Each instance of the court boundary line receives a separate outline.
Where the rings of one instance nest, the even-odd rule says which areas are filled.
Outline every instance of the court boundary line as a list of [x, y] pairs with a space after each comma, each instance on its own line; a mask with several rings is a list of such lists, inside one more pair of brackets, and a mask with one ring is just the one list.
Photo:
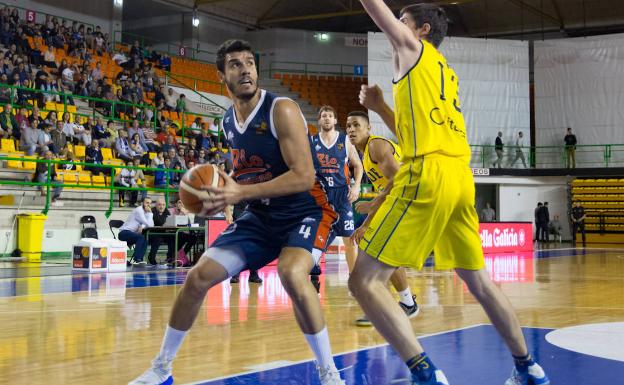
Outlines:
[[[262, 372], [267, 369], [256, 369], [237, 373], [198, 381], [184, 384], [182, 385], [203, 385], [210, 382], [233, 378], [240, 376]], [[484, 326], [492, 326], [492, 324], [484, 323], [480, 323], [464, 327], [426, 334], [417, 336], [418, 339], [431, 337], [466, 330]], [[389, 343], [384, 343], [346, 351], [333, 354], [333, 357], [364, 351], [370, 349], [381, 348], [379, 347], [389, 346]], [[293, 361], [287, 365], [278, 366], [267, 370], [272, 370], [284, 368], [308, 362], [314, 361], [314, 359], [304, 359], [306, 360]], [[526, 327], [529, 328], [547, 329], [549, 328], [531, 327]], [[338, 370], [340, 371], [348, 368], [343, 368]]]

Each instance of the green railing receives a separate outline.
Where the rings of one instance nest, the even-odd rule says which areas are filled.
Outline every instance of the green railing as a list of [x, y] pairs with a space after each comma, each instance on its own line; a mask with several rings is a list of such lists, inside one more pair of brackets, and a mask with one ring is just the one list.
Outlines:
[[[11, 89], [12, 105], [18, 106], [15, 102], [17, 97], [17, 91], [20, 90], [37, 96], [27, 99], [30, 100], [37, 100], [39, 95], [46, 95], [57, 96], [63, 101], [58, 103], [63, 105], [63, 113], [68, 112], [69, 99], [84, 100], [90, 105], [91, 110], [91, 114], [87, 114], [78, 112], [69, 112], [83, 117], [91, 117], [95, 119], [101, 116], [104, 119], [122, 123], [132, 123], [132, 114], [127, 114], [130, 118], [126, 119], [116, 117], [115, 112], [120, 110], [120, 106], [131, 108], [148, 109], [152, 110], [153, 116], [148, 125], [146, 121], [139, 121], [147, 126], [151, 125], [155, 129], [157, 125], [157, 117], [156, 108], [150, 105], [141, 105], [124, 102], [77, 95], [50, 91], [46, 91], [22, 87], [0, 84], [0, 88], [7, 88]], [[194, 121], [190, 116], [197, 116], [210, 119], [218, 118], [222, 115], [182, 112], [180, 115], [180, 129], [182, 132], [182, 140], [184, 144], [185, 131], [190, 130], [197, 130], [190, 127]], [[104, 103], [110, 112], [109, 116], [105, 115], [101, 107], [96, 107], [96, 103]], [[201, 97], [208, 101], [211, 104], [216, 106], [225, 111], [225, 108], [219, 105], [207, 97], [197, 93]], [[41, 112], [46, 112], [57, 111], [43, 108], [39, 108]], [[20, 105], [32, 110], [32, 105]], [[62, 120], [59, 115], [58, 120]]]
[[[605, 144], [601, 145], [577, 145], [574, 151], [576, 163], [576, 168], [597, 168], [624, 167], [624, 144]], [[567, 168], [567, 146], [560, 146], [553, 146], [521, 147], [527, 166], [540, 169], [545, 168]], [[493, 168], [498, 167], [498, 158], [494, 145], [471, 145], [472, 155], [471, 166], [481, 168]], [[522, 159], [517, 159], [517, 148], [513, 146], [504, 147], [501, 168], [523, 168]], [[515, 159], [515, 165], [510, 165]]]
[[272, 78], [274, 73], [293, 73], [309, 75], [332, 75], [345, 76], [364, 77], [368, 75], [367, 69], [367, 65], [359, 66], [363, 69], [362, 74], [354, 74], [355, 65], [351, 64], [336, 64], [318, 63], [296, 62], [289, 62], [273, 61], [269, 63], [269, 68], [265, 70], [260, 70], [261, 74], [266, 75]]
[[[95, 30], [95, 25], [78, 20], [73, 19], [63, 16], [48, 13], [39, 11], [35, 11], [35, 23], [40, 24], [45, 23], [45, 18], [42, 20], [37, 20], [37, 15], [44, 15], [44, 16], [48, 15], [55, 18], [59, 19], [60, 24], [64, 20], [71, 22], [76, 22], [80, 25], [84, 25], [86, 30], [87, 27], [91, 27], [94, 32]], [[33, 11], [33, 9], [30, 9], [14, 5], [15, 4], [8, 4], [0, 1], [0, 6], [12, 8], [16, 8], [20, 14], [20, 20], [26, 20], [26, 11]], [[71, 28], [71, 25], [67, 26]]]
[[[172, 43], [129, 32], [117, 30], [113, 32], [113, 48], [116, 49], [117, 44], [132, 45], [134, 41], [138, 41], [142, 50], [148, 45], [150, 46], [159, 53], [165, 53], [172, 57], [175, 56], [198, 61], [210, 64], [214, 64], [216, 61], [216, 52], [187, 47], [177, 43]], [[184, 55], [180, 55], [180, 47], [184, 47], [185, 53]]]
[[[120, 106], [124, 107], [144, 109], [152, 110], [153, 114], [152, 126], [156, 128], [157, 120], [156, 107], [144, 104], [136, 104], [120, 101], [110, 100], [92, 97], [53, 91], [44, 91], [39, 89], [8, 85], [9, 84], [0, 84], [0, 88], [8, 88], [12, 90], [12, 99], [11, 104], [16, 104], [17, 95], [17, 91], [22, 91], [35, 96], [28, 98], [28, 100], [38, 100], [40, 95], [47, 95], [57, 97], [61, 100], [58, 104], [63, 104], [63, 112], [68, 112], [69, 99], [86, 101], [89, 105], [92, 111], [91, 117], [96, 118], [98, 113], [103, 117], [117, 121], [128, 122], [132, 121], [129, 119], [123, 119], [117, 118], [115, 113], [121, 110]], [[106, 109], [110, 108], [110, 115], [108, 116], [103, 114], [103, 111], [99, 110], [100, 107], [96, 107], [96, 104], [103, 104], [108, 107]], [[84, 113], [79, 115], [86, 116]]]
[[[122, 169], [165, 172], [165, 177], [166, 185], [170, 187], [170, 172], [183, 173], [187, 170], [166, 169], [147, 167], [140, 167], [120, 165], [113, 165], [99, 164], [61, 160], [34, 159], [8, 156], [0, 156], [0, 162], [9, 161], [31, 162], [38, 163], [46, 163], [47, 169], [47, 176], [45, 182], [32, 182], [20, 180], [0, 180], [0, 185], [33, 186], [44, 188], [46, 193], [45, 204], [41, 214], [47, 214], [49, 210], [51, 201], [51, 190], [58, 187], [67, 188], [92, 189], [101, 190], [109, 190], [109, 206], [105, 214], [108, 219], [114, 208], [114, 204], [115, 192], [122, 191], [134, 191], [141, 192], [143, 191], [165, 193], [165, 201], [168, 205], [170, 193], [177, 193], [178, 189], [149, 187], [143, 188], [138, 188], [119, 186], [115, 186], [115, 180], [116, 170]], [[110, 170], [110, 176], [111, 180], [110, 185], [98, 186], [90, 185], [72, 184], [50, 180], [52, 168], [56, 164], [62, 165], [69, 164], [79, 166]]]

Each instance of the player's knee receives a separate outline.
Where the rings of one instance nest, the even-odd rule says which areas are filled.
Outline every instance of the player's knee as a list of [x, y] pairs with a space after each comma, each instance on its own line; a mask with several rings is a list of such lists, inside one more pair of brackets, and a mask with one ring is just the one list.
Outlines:
[[363, 280], [361, 275], [355, 270], [354, 270], [349, 277], [348, 284], [349, 290], [356, 296], [366, 290], [366, 284], [365, 280]]
[[198, 265], [189, 271], [185, 282], [185, 286], [186, 286], [190, 295], [203, 298], [209, 288], [215, 285], [223, 280], [216, 276], [206, 269], [202, 269], [202, 265]]
[[301, 285], [301, 282], [307, 278], [309, 274], [309, 271], [306, 271], [303, 267], [289, 264], [290, 265], [286, 265], [280, 264], [278, 267], [278, 274], [283, 285], [289, 289], [295, 289]]

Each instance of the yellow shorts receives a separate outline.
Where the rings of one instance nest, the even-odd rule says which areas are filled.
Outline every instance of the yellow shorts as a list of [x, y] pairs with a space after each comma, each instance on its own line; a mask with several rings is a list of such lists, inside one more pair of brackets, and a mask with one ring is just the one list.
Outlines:
[[479, 228], [479, 222], [475, 207], [475, 186], [471, 170], [463, 160], [445, 156], [429, 155], [403, 164], [395, 176], [393, 188], [376, 214], [359, 245], [360, 249], [382, 262], [391, 266], [406, 266], [421, 269], [431, 251], [434, 251], [436, 269], [448, 269], [459, 268], [471, 270], [479, 270], [485, 267]]

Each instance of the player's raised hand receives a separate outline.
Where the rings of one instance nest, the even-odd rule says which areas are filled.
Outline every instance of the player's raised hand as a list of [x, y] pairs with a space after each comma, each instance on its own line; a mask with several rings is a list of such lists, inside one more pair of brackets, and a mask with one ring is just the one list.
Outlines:
[[382, 110], [385, 104], [383, 93], [380, 87], [377, 85], [370, 86], [366, 85], [362, 85], [360, 90], [359, 97], [359, 101], [361, 105], [370, 110], [377, 112]]

